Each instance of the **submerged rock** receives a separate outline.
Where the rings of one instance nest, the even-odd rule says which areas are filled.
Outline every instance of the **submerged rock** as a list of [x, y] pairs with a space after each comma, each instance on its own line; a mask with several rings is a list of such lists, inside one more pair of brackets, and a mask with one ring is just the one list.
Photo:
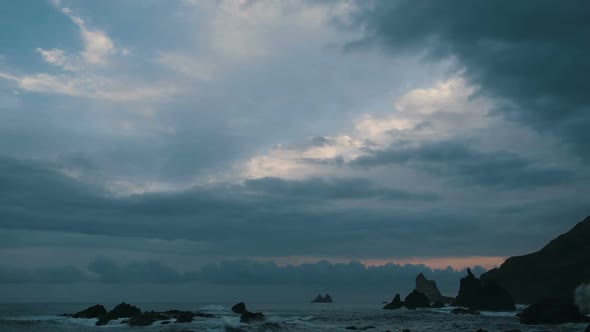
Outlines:
[[159, 321], [166, 320], [170, 319], [170, 316], [165, 315], [161, 313], [151, 311], [149, 312], [144, 312], [138, 315], [129, 318], [128, 323], [131, 326], [148, 326], [153, 324], [154, 322]]
[[404, 302], [406, 308], [411, 309], [422, 308], [426, 308], [430, 307], [430, 303], [426, 295], [416, 290], [414, 290], [405, 298]]
[[142, 311], [138, 308], [129, 304], [123, 302], [101, 317], [99, 319], [96, 323], [97, 326], [107, 325], [109, 321], [121, 318], [128, 318], [140, 315]]
[[247, 323], [262, 321], [264, 321], [265, 318], [262, 312], [251, 312], [247, 311], [242, 314], [240, 318], [240, 322]]
[[433, 308], [444, 308], [446, 304], [441, 301], [437, 301], [430, 306]]
[[456, 308], [452, 310], [451, 313], [456, 314], [467, 314], [480, 315], [480, 312], [474, 309]]
[[519, 315], [521, 324], [550, 324], [573, 323], [588, 322], [590, 319], [581, 313], [574, 303], [572, 298], [566, 297], [560, 297], [558, 298], [548, 298], [540, 300], [531, 305], [522, 311]]
[[436, 281], [432, 280], [428, 280], [423, 273], [417, 275], [415, 282], [415, 289], [425, 295], [431, 303], [437, 302], [438, 301], [442, 301], [443, 298], [437, 286]]
[[79, 318], [98, 318], [108, 313], [104, 306], [100, 305], [101, 304], [96, 304], [96, 305], [89, 307], [88, 308], [84, 310], [71, 315], [65, 315], [70, 317]]
[[388, 310], [393, 310], [398, 309], [404, 306], [404, 302], [401, 301], [401, 299], [400, 294], [396, 294], [393, 300], [382, 308]]
[[470, 269], [467, 270], [468, 275], [461, 279], [459, 292], [455, 302], [456, 305], [480, 310], [499, 311], [511, 311], [516, 309], [514, 302], [508, 291], [492, 280], [480, 280], [474, 276]]

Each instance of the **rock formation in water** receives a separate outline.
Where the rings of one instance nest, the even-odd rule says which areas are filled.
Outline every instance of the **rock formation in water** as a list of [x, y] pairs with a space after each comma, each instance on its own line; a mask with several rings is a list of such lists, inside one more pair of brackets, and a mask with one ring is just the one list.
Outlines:
[[241, 314], [245, 313], [247, 310], [244, 302], [240, 302], [240, 303], [235, 304], [231, 309], [234, 313]]
[[106, 325], [113, 320], [124, 318], [128, 319], [121, 321], [121, 324], [127, 324], [130, 326], [149, 326], [161, 320], [163, 325], [169, 323], [174, 320], [175, 323], [182, 323], [191, 322], [195, 317], [208, 318], [216, 317], [210, 314], [189, 311], [171, 310], [163, 312], [156, 312], [152, 311], [146, 312], [142, 312], [139, 308], [123, 302], [108, 312], [102, 305], [96, 305], [74, 314], [65, 314], [64, 316], [79, 318], [99, 318], [95, 325], [99, 326]]
[[425, 295], [431, 303], [437, 302], [442, 300], [442, 295], [439, 290], [437, 286], [436, 281], [432, 280], [428, 280], [422, 272], [416, 276], [415, 283], [415, 289]]
[[400, 294], [396, 294], [393, 300], [389, 303], [384, 306], [383, 309], [389, 310], [393, 310], [398, 309], [404, 306], [404, 302], [401, 301], [401, 299]]
[[317, 294], [319, 295], [312, 301], [309, 303], [332, 303], [333, 301], [330, 295], [328, 294], [327, 294], [324, 296], [320, 295], [322, 294]]
[[557, 298], [550, 298], [542, 299], [534, 303], [518, 314], [521, 324], [551, 324], [572, 323], [589, 322], [590, 319], [581, 313], [578, 308], [574, 303], [572, 297], [561, 297]]
[[240, 314], [240, 322], [246, 323], [250, 323], [258, 321], [264, 321], [265, 319], [263, 313], [259, 312], [251, 312], [247, 310], [246, 305], [242, 302], [233, 305], [231, 309], [231, 310], [236, 313]]
[[471, 271], [467, 269], [468, 275], [461, 279], [459, 292], [456, 298], [455, 305], [477, 310], [502, 311], [516, 310], [514, 302], [508, 291], [492, 280], [481, 280], [475, 277]]
[[124, 302], [114, 308], [105, 315], [99, 318], [99, 319], [96, 323], [97, 326], [107, 325], [109, 321], [121, 318], [130, 318], [141, 314], [141, 310], [138, 308]]
[[404, 300], [405, 306], [406, 308], [411, 309], [422, 308], [426, 308], [430, 307], [430, 302], [426, 296], [426, 295], [416, 290], [413, 290]]
[[587, 217], [566, 233], [557, 237], [539, 251], [527, 255], [511, 257], [504, 262], [501, 266], [482, 275], [483, 280], [493, 280], [508, 290], [517, 303], [529, 304], [544, 298], [570, 297], [578, 285], [590, 282], [590, 217]]
[[76, 318], [98, 318], [108, 313], [104, 306], [100, 305], [101, 304], [97, 304], [95, 305], [90, 307], [82, 311], [78, 312], [74, 314], [67, 314], [64, 316], [68, 316]]

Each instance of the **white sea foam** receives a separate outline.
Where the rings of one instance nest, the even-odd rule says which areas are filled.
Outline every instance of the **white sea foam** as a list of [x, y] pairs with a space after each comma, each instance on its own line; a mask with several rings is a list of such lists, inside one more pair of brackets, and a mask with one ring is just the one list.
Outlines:
[[590, 284], [581, 284], [576, 288], [575, 293], [575, 302], [581, 312], [585, 314], [590, 314]]

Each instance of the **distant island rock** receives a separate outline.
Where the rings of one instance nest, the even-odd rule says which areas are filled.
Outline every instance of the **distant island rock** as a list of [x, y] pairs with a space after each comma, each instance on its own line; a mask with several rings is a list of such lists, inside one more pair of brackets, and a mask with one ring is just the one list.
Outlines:
[[327, 294], [324, 296], [320, 295], [322, 294], [317, 294], [319, 295], [312, 301], [309, 303], [333, 303], [333, 301], [330, 295], [328, 294]]
[[393, 310], [398, 309], [405, 306], [404, 302], [401, 301], [401, 297], [399, 293], [397, 294], [396, 294], [393, 300], [389, 303], [384, 306], [383, 309], [389, 310]]
[[494, 280], [503, 287], [507, 289], [517, 303], [530, 304], [545, 298], [561, 298], [571, 296], [578, 285], [590, 282], [590, 232], [590, 216], [577, 224], [569, 231], [557, 237], [540, 250], [530, 254], [508, 258], [500, 267], [489, 271], [480, 277], [484, 280]]
[[511, 311], [516, 309], [513, 299], [508, 291], [493, 280], [482, 280], [475, 277], [469, 268], [467, 270], [467, 276], [461, 279], [459, 292], [456, 298], [455, 305], [476, 310], [501, 311]]
[[171, 310], [163, 312], [154, 312], [156, 311], [143, 312], [138, 307], [122, 302], [110, 311], [107, 312], [104, 306], [97, 304], [74, 314], [67, 314], [61, 315], [77, 318], [99, 318], [95, 325], [100, 326], [106, 325], [110, 322], [117, 319], [127, 318], [120, 323], [132, 326], [148, 326], [160, 321], [165, 321], [162, 323], [169, 323], [173, 320], [177, 323], [182, 323], [191, 322], [195, 317], [210, 318], [215, 317], [209, 314], [189, 311]]

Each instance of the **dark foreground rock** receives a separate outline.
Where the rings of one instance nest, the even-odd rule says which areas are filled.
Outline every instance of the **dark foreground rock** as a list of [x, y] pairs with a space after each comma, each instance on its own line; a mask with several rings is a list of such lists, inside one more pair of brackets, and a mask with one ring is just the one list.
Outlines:
[[107, 311], [104, 306], [100, 305], [101, 304], [97, 304], [95, 305], [90, 307], [82, 311], [69, 315], [64, 315], [76, 318], [97, 318], [107, 314]]
[[529, 306], [519, 314], [521, 324], [554, 324], [571, 323], [590, 322], [589, 318], [582, 314], [574, 303], [572, 298], [568, 297], [561, 297], [557, 298], [550, 298], [542, 299]]
[[312, 301], [309, 303], [332, 303], [333, 301], [330, 295], [328, 294], [327, 294], [324, 296], [320, 295], [322, 294], [317, 294], [319, 295]]
[[80, 318], [98, 318], [97, 326], [107, 325], [110, 321], [122, 318], [128, 318], [120, 323], [127, 324], [131, 326], [148, 326], [160, 321], [164, 324], [168, 324], [173, 321], [176, 323], [184, 323], [191, 322], [195, 317], [204, 318], [212, 318], [216, 316], [198, 312], [175, 310], [170, 310], [162, 312], [148, 311], [150, 312], [143, 312], [138, 308], [132, 305], [123, 302], [108, 312], [102, 305], [96, 305], [74, 314], [65, 314], [65, 316]]
[[437, 301], [430, 306], [433, 308], [444, 308], [446, 304], [441, 301]]
[[244, 302], [240, 302], [240, 303], [235, 304], [231, 309], [234, 313], [241, 314], [245, 313], [247, 310]]
[[590, 326], [589, 324], [585, 330], [585, 332], [590, 332]]
[[414, 290], [405, 298], [404, 302], [406, 308], [411, 309], [422, 308], [426, 308], [430, 307], [430, 302], [426, 296], [426, 295], [416, 290]]
[[468, 275], [461, 279], [459, 292], [454, 305], [480, 310], [497, 311], [511, 311], [516, 309], [514, 302], [508, 291], [493, 280], [481, 280], [475, 277], [471, 271], [467, 269]]
[[590, 270], [587, 265], [590, 260], [590, 217], [587, 217], [566, 233], [554, 239], [539, 251], [527, 255], [508, 258], [500, 267], [484, 274], [480, 278], [494, 280], [509, 291], [516, 303], [531, 304], [543, 298], [555, 298], [565, 296], [571, 296], [578, 285], [590, 282]]
[[384, 306], [383, 309], [389, 310], [393, 310], [398, 309], [404, 306], [404, 302], [401, 301], [401, 299], [400, 294], [396, 294], [393, 300], [389, 303]]
[[123, 302], [101, 317], [99, 319], [96, 323], [97, 326], [105, 325], [112, 320], [123, 318], [128, 318], [140, 315], [142, 311], [138, 308], [129, 304]]
[[264, 321], [265, 319], [263, 313], [259, 312], [251, 312], [247, 310], [246, 305], [242, 302], [240, 302], [232, 307], [231, 310], [236, 313], [240, 314], [240, 322], [244, 323], [248, 323]]
[[432, 280], [428, 280], [422, 272], [416, 276], [415, 283], [415, 289], [425, 295], [431, 303], [437, 302], [438, 301], [442, 301], [442, 295], [439, 290], [437, 286], [436, 281]]

